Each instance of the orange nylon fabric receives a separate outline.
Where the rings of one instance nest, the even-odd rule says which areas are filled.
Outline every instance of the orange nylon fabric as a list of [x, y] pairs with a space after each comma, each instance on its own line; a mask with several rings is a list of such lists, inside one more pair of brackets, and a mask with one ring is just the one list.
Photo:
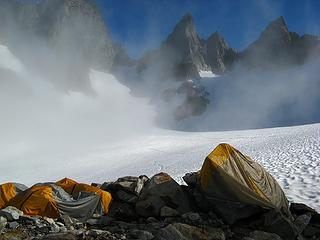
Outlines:
[[100, 198], [103, 209], [104, 214], [107, 214], [112, 200], [112, 197], [110, 193], [106, 191], [104, 191], [99, 188], [91, 186], [87, 184], [78, 183], [71, 179], [65, 178], [55, 183], [62, 188], [71, 195], [73, 196], [77, 196], [80, 192], [91, 192], [96, 194], [100, 196]]
[[52, 190], [51, 186], [34, 186], [19, 194], [14, 198], [10, 200], [7, 204], [7, 206], [13, 206], [19, 209], [25, 213], [23, 214], [34, 216], [36, 215], [49, 217], [51, 218], [55, 218], [59, 217], [59, 213], [57, 205], [53, 197]]
[[0, 209], [4, 208], [9, 201], [16, 196], [16, 192], [15, 187], [13, 183], [6, 183], [1, 185], [0, 186]]

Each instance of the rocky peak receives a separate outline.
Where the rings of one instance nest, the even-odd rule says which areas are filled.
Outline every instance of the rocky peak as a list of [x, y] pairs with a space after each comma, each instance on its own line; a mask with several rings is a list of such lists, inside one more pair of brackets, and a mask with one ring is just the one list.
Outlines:
[[206, 63], [210, 66], [212, 71], [216, 73], [220, 74], [226, 71], [231, 65], [234, 61], [236, 57], [236, 51], [230, 48], [223, 38], [220, 35], [216, 30], [205, 42], [206, 50]]
[[179, 73], [184, 72], [184, 69], [194, 69], [193, 73], [187, 74], [192, 77], [198, 74], [198, 70], [204, 70], [208, 68], [204, 61], [203, 54], [203, 50], [201, 42], [197, 34], [195, 26], [193, 20], [192, 15], [189, 13], [182, 17], [182, 18], [175, 27], [172, 33], [168, 36], [167, 40], [163, 43], [163, 47], [165, 51], [170, 52], [170, 58], [174, 59], [174, 65], [177, 65], [178, 71]]
[[175, 27], [173, 31], [169, 36], [167, 40], [168, 41], [170, 42], [175, 40], [177, 38], [182, 39], [180, 38], [185, 38], [185, 40], [190, 39], [197, 41], [197, 35], [193, 19], [192, 15], [188, 13], [189, 14], [184, 15], [182, 18]]
[[281, 41], [285, 43], [290, 44], [291, 42], [291, 38], [290, 33], [287, 26], [285, 21], [283, 17], [282, 16], [280, 17], [268, 24], [268, 25], [262, 33], [261, 32], [260, 40], [269, 41]]

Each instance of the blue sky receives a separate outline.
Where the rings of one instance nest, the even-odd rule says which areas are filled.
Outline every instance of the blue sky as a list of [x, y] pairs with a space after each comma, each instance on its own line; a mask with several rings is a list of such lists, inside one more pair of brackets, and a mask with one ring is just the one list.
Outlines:
[[219, 31], [231, 47], [241, 50], [247, 46], [258, 37], [263, 28], [272, 20], [280, 16], [284, 16], [290, 31], [295, 31], [301, 34], [306, 33], [316, 34], [320, 35], [320, 0], [96, 0], [97, 4], [101, 10], [110, 32], [114, 41], [120, 42], [131, 57], [137, 57], [142, 54], [145, 50], [158, 47], [185, 13], [189, 12], [193, 15], [197, 31], [200, 37], [206, 38], [215, 31]]

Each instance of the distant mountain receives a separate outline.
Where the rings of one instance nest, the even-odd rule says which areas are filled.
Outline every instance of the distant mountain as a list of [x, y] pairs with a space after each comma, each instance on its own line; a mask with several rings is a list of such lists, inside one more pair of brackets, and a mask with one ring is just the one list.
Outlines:
[[186, 14], [177, 24], [172, 32], [168, 37], [161, 45], [159, 49], [148, 52], [139, 60], [139, 73], [151, 66], [153, 69], [157, 66], [161, 66], [161, 72], [166, 72], [167, 75], [161, 77], [162, 80], [166, 78], [174, 78], [182, 80], [199, 77], [199, 71], [203, 71], [209, 70], [217, 74], [222, 74], [230, 70], [237, 64], [244, 66], [251, 69], [262, 69], [279, 68], [302, 64], [307, 60], [311, 53], [315, 52], [320, 53], [319, 48], [320, 48], [319, 37], [306, 34], [301, 36], [294, 32], [290, 32], [282, 16], [270, 23], [262, 32], [259, 38], [250, 45], [242, 52], [238, 52], [234, 49], [228, 46], [224, 38], [217, 32], [213, 33], [208, 39], [200, 39], [196, 31], [191, 14]]
[[320, 53], [319, 49], [320, 45], [319, 37], [310, 35], [305, 35], [301, 36], [294, 32], [290, 32], [283, 17], [280, 17], [269, 24], [260, 35], [258, 39], [254, 42], [240, 54], [238, 61], [243, 65], [252, 68], [266, 69], [275, 68], [281, 69], [281, 68], [304, 63], [313, 51], [317, 51]]

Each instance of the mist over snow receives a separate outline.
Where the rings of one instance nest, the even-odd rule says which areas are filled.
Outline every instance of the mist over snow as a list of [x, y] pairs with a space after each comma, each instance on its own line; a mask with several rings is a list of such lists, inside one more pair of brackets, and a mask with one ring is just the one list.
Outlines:
[[101, 72], [91, 69], [89, 73], [89, 85], [91, 89], [91, 95], [80, 91], [63, 91], [59, 89], [50, 81], [36, 74], [35, 69], [29, 71], [21, 61], [11, 53], [6, 46], [0, 44], [0, 107], [1, 111], [0, 126], [0, 159], [8, 174], [1, 174], [1, 181], [16, 181], [27, 182], [31, 179], [44, 180], [53, 173], [62, 178], [63, 174], [59, 175], [59, 170], [66, 168], [72, 173], [73, 161], [93, 150], [122, 139], [127, 139], [148, 133], [152, 130], [154, 112], [147, 99], [132, 97], [128, 88], [121, 84], [110, 74]]

